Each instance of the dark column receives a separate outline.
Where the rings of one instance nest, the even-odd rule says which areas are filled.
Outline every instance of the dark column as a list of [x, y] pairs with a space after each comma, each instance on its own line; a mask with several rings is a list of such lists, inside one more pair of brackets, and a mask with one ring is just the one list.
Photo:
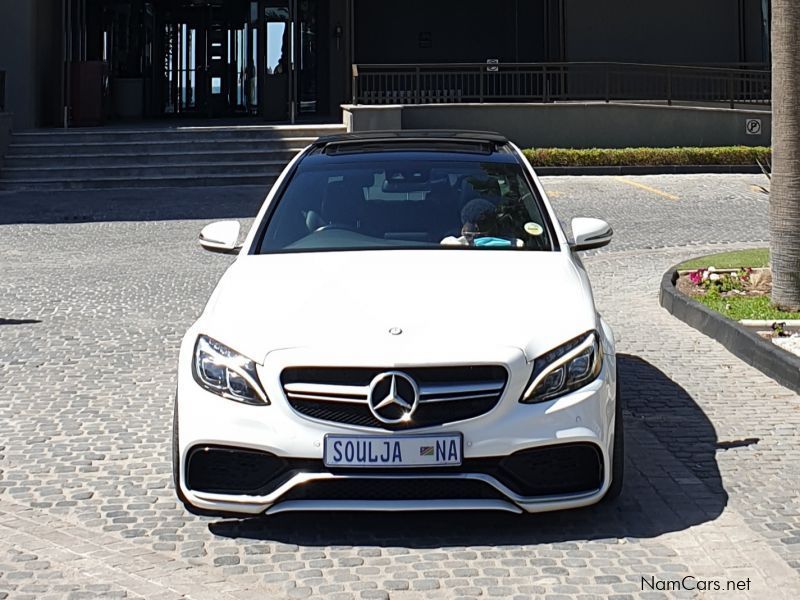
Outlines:
[[60, 0], [28, 0], [24, 2], [0, 2], [0, 69], [7, 71], [6, 92], [6, 110], [14, 114], [14, 129], [59, 125], [61, 120], [62, 88], [62, 5]]
[[565, 60], [565, 41], [564, 0], [545, 0], [544, 6], [545, 18], [545, 56], [544, 60], [547, 62], [561, 62]]
[[256, 68], [259, 81], [258, 89], [259, 103], [259, 115], [264, 118], [267, 114], [266, 103], [266, 85], [267, 81], [266, 72], [266, 27], [264, 18], [266, 6], [265, 0], [259, 0], [258, 30], [257, 43], [257, 63]]
[[741, 43], [740, 58], [741, 62], [760, 63], [770, 63], [769, 44], [769, 3], [762, 0], [740, 0], [740, 35]]
[[62, 56], [63, 33], [62, 22], [62, 8], [60, 0], [35, 0], [36, 9], [35, 17], [36, 27], [36, 93], [38, 97], [36, 118], [38, 126], [57, 126], [63, 123], [62, 83], [63, 79]]
[[339, 121], [341, 114], [340, 105], [350, 102], [351, 75], [350, 77], [352, 36], [351, 19], [352, 0], [329, 0], [329, 13], [327, 29], [324, 33], [323, 39], [327, 38], [329, 47], [328, 63], [329, 67], [327, 113], [335, 120]]
[[549, 61], [548, 42], [550, 35], [550, 25], [548, 21], [548, 4], [552, 0], [516, 0], [516, 52], [515, 61], [524, 63], [537, 62]]

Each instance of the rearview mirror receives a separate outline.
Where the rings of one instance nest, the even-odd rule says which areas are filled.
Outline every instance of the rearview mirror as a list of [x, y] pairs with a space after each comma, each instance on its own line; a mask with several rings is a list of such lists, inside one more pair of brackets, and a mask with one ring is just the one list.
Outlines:
[[609, 224], [603, 220], [591, 218], [576, 218], [572, 220], [572, 232], [574, 242], [570, 245], [574, 251], [582, 251], [595, 249], [606, 246], [611, 242], [613, 235], [613, 231]]
[[206, 250], [217, 253], [230, 254], [237, 254], [241, 248], [241, 245], [237, 245], [240, 231], [240, 223], [237, 221], [220, 221], [208, 225], [202, 229], [199, 238], [200, 245]]

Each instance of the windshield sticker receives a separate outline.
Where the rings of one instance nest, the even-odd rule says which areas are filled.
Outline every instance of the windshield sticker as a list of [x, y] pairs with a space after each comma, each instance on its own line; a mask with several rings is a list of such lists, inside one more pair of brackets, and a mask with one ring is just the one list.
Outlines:
[[537, 237], [542, 235], [544, 231], [541, 225], [533, 222], [529, 222], [524, 225], [524, 229], [528, 234], [532, 236]]

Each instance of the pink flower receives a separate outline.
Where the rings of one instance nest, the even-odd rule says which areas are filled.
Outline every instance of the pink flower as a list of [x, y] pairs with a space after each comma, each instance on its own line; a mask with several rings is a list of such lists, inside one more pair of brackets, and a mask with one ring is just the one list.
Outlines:
[[704, 278], [704, 273], [702, 269], [690, 273], [689, 276], [690, 281], [695, 285], [699, 285], [703, 282]]

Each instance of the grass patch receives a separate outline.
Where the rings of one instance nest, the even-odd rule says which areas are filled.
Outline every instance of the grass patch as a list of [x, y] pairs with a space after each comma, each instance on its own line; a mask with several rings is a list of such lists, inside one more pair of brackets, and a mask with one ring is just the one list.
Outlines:
[[768, 296], [754, 297], [722, 297], [718, 295], [708, 295], [704, 296], [695, 296], [695, 300], [733, 320], [738, 321], [746, 319], [765, 320], [793, 320], [800, 319], [800, 313], [784, 312], [772, 306]]
[[680, 270], [689, 270], [704, 269], [712, 266], [718, 269], [736, 269], [744, 267], [759, 268], [763, 268], [768, 266], [770, 256], [769, 249], [764, 248], [762, 249], [750, 249], [741, 251], [721, 253], [690, 260], [682, 264], [677, 268]]
[[522, 151], [534, 167], [657, 166], [685, 166], [720, 165], [729, 166], [756, 165], [757, 161], [763, 164], [771, 160], [771, 148], [765, 147], [730, 146], [732, 147], [682, 147], [666, 148], [576, 149], [551, 148], [529, 149]]

